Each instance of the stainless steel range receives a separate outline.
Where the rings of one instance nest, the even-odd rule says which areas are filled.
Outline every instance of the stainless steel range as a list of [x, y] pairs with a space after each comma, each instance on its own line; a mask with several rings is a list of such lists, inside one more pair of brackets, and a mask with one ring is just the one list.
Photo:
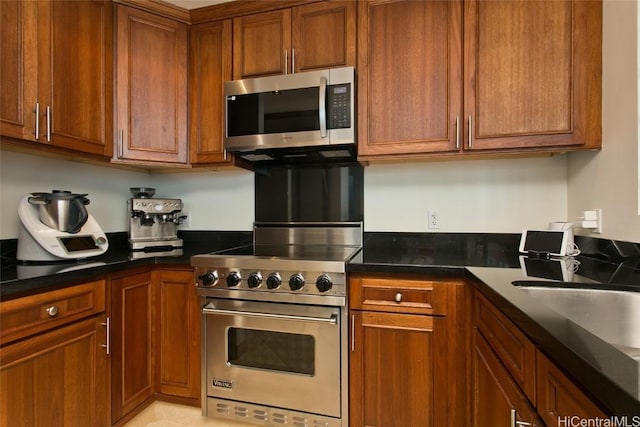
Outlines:
[[[335, 227], [327, 226], [297, 227], [293, 233], [305, 241], [304, 245], [292, 244], [289, 239], [292, 229], [279, 227], [255, 227], [256, 244], [216, 254], [194, 256], [191, 260], [198, 278], [198, 294], [203, 297], [203, 323], [206, 345], [203, 370], [203, 383], [207, 386], [202, 397], [204, 414], [211, 416], [239, 419], [264, 425], [325, 426], [343, 426], [342, 420], [347, 420], [347, 326], [345, 262], [355, 254], [361, 245], [361, 225]], [[270, 237], [263, 241], [262, 234]]]
[[[288, 425], [298, 427], [346, 427], [348, 423], [348, 326], [345, 263], [360, 249], [362, 242], [362, 221], [355, 221], [362, 213], [362, 169], [354, 168], [320, 171], [318, 180], [308, 180], [310, 172], [269, 172], [265, 177], [256, 177], [256, 191], [261, 194], [265, 179], [286, 183], [287, 188], [306, 193], [311, 182], [330, 187], [316, 194], [317, 198], [328, 197], [321, 205], [338, 197], [333, 209], [327, 209], [317, 218], [330, 221], [298, 221], [309, 216], [309, 206], [290, 190], [284, 204], [268, 203], [269, 197], [256, 195], [256, 220], [279, 218], [294, 221], [256, 222], [254, 229], [254, 244], [211, 254], [193, 256], [190, 261], [197, 274], [197, 293], [202, 297], [203, 335], [203, 371], [202, 410], [206, 416], [233, 419], [263, 425]], [[272, 188], [271, 200], [279, 193]]]

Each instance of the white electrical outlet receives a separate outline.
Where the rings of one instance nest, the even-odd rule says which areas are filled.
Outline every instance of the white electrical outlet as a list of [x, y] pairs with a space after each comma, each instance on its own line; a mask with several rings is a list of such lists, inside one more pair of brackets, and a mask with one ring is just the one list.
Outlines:
[[182, 212], [178, 215], [183, 218], [179, 226], [184, 228], [186, 227], [190, 227], [191, 225], [191, 217], [190, 212]]
[[437, 211], [430, 211], [432, 210], [428, 211], [428, 229], [438, 229], [440, 228], [439, 215]]

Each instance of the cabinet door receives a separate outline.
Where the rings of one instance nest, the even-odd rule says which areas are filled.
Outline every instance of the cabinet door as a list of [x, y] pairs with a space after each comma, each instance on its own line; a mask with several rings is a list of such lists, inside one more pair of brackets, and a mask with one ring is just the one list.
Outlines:
[[155, 301], [155, 295], [150, 272], [145, 272], [111, 280], [111, 348], [112, 352], [111, 373], [112, 385], [111, 389], [112, 399], [111, 421], [114, 423], [139, 405], [152, 398], [154, 391], [154, 365], [153, 350], [155, 342], [153, 326], [156, 318]]
[[583, 146], [587, 148], [599, 147], [601, 140], [601, 91], [602, 3], [597, 1], [510, 1], [474, 0], [465, 2], [465, 90], [465, 121], [467, 127], [465, 149], [477, 150], [490, 149], [538, 148], [557, 146]]
[[110, 156], [112, 152], [113, 83], [112, 76], [112, 7], [110, 1], [62, 1], [38, 2], [38, 55], [38, 86], [42, 129], [44, 141], [60, 147], [96, 154]]
[[446, 406], [446, 394], [436, 387], [438, 362], [434, 359], [444, 353], [440, 342], [446, 338], [445, 317], [440, 317], [361, 311], [352, 311], [354, 339], [350, 360], [350, 426], [355, 427], [369, 426], [374, 427], [407, 426], [443, 426], [448, 424], [440, 415], [445, 411], [437, 411], [436, 405]]
[[118, 5], [117, 10], [117, 124], [118, 158], [126, 160], [177, 163], [187, 163], [187, 29], [185, 24], [135, 9]]
[[232, 53], [232, 20], [226, 20], [217, 22], [195, 25], [190, 28], [190, 46], [189, 51], [190, 57], [189, 78], [190, 108], [189, 121], [190, 143], [190, 160], [192, 164], [203, 163], [230, 163], [232, 155], [227, 156], [224, 146], [224, 82], [232, 79], [231, 59]]
[[255, 77], [288, 73], [291, 54], [290, 50], [291, 44], [291, 9], [285, 9], [233, 18], [233, 75], [234, 79], [250, 78]]
[[37, 43], [36, 38], [37, 2], [11, 1], [0, 1], [0, 52], [2, 52], [2, 61], [0, 61], [0, 78], [2, 82], [13, 82], [9, 84], [2, 84], [0, 95], [0, 135], [22, 139], [36, 140], [35, 130], [37, 118], [35, 114], [37, 99]]
[[200, 315], [198, 299], [195, 289], [195, 280], [193, 270], [186, 271], [156, 270], [153, 274], [153, 281], [156, 285], [158, 294], [157, 303], [158, 318], [157, 323], [157, 348], [156, 355], [157, 365], [156, 369], [158, 392], [162, 394], [192, 399], [194, 406], [199, 406], [200, 390]]
[[107, 426], [111, 425], [108, 415], [107, 351], [102, 347], [106, 342], [104, 316], [97, 316], [3, 347], [0, 353], [0, 426]]
[[344, 66], [355, 66], [356, 54], [356, 33], [355, 29], [356, 11], [356, 3], [352, 1], [328, 1], [295, 7], [292, 10], [292, 50], [291, 69], [295, 72], [300, 72]]
[[561, 420], [567, 420], [574, 416], [583, 419], [604, 419], [609, 417], [589, 398], [556, 366], [538, 350], [536, 359], [537, 365], [538, 411], [549, 427], [566, 424], [566, 421], [561, 424]]
[[474, 341], [472, 359], [473, 382], [472, 395], [472, 426], [477, 427], [512, 427], [516, 424], [512, 420], [533, 423], [529, 425], [543, 427], [544, 425], [539, 419], [524, 394], [510, 376], [480, 332], [475, 328], [474, 333]]
[[401, 156], [433, 152], [450, 152], [459, 150], [462, 104], [461, 1], [380, 1], [374, 0], [358, 2], [358, 144], [359, 156], [394, 155]]

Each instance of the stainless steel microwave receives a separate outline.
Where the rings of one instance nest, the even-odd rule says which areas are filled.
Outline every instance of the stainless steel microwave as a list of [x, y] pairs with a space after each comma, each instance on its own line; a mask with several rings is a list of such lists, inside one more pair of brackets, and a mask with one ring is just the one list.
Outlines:
[[261, 150], [273, 150], [305, 147], [313, 149], [325, 146], [348, 145], [355, 146], [355, 89], [354, 85], [355, 73], [353, 67], [345, 67], [324, 70], [225, 82], [225, 148], [229, 151], [253, 152]]

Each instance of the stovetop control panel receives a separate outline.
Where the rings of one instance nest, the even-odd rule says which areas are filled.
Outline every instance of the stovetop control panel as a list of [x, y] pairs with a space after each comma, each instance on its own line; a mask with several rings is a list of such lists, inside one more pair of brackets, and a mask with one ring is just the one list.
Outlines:
[[277, 271], [239, 268], [210, 268], [196, 267], [197, 286], [202, 290], [210, 290], [213, 295], [218, 290], [240, 290], [252, 292], [294, 293], [298, 294], [342, 296], [346, 295], [345, 273], [330, 273], [319, 271], [313, 271], [281, 270]]

